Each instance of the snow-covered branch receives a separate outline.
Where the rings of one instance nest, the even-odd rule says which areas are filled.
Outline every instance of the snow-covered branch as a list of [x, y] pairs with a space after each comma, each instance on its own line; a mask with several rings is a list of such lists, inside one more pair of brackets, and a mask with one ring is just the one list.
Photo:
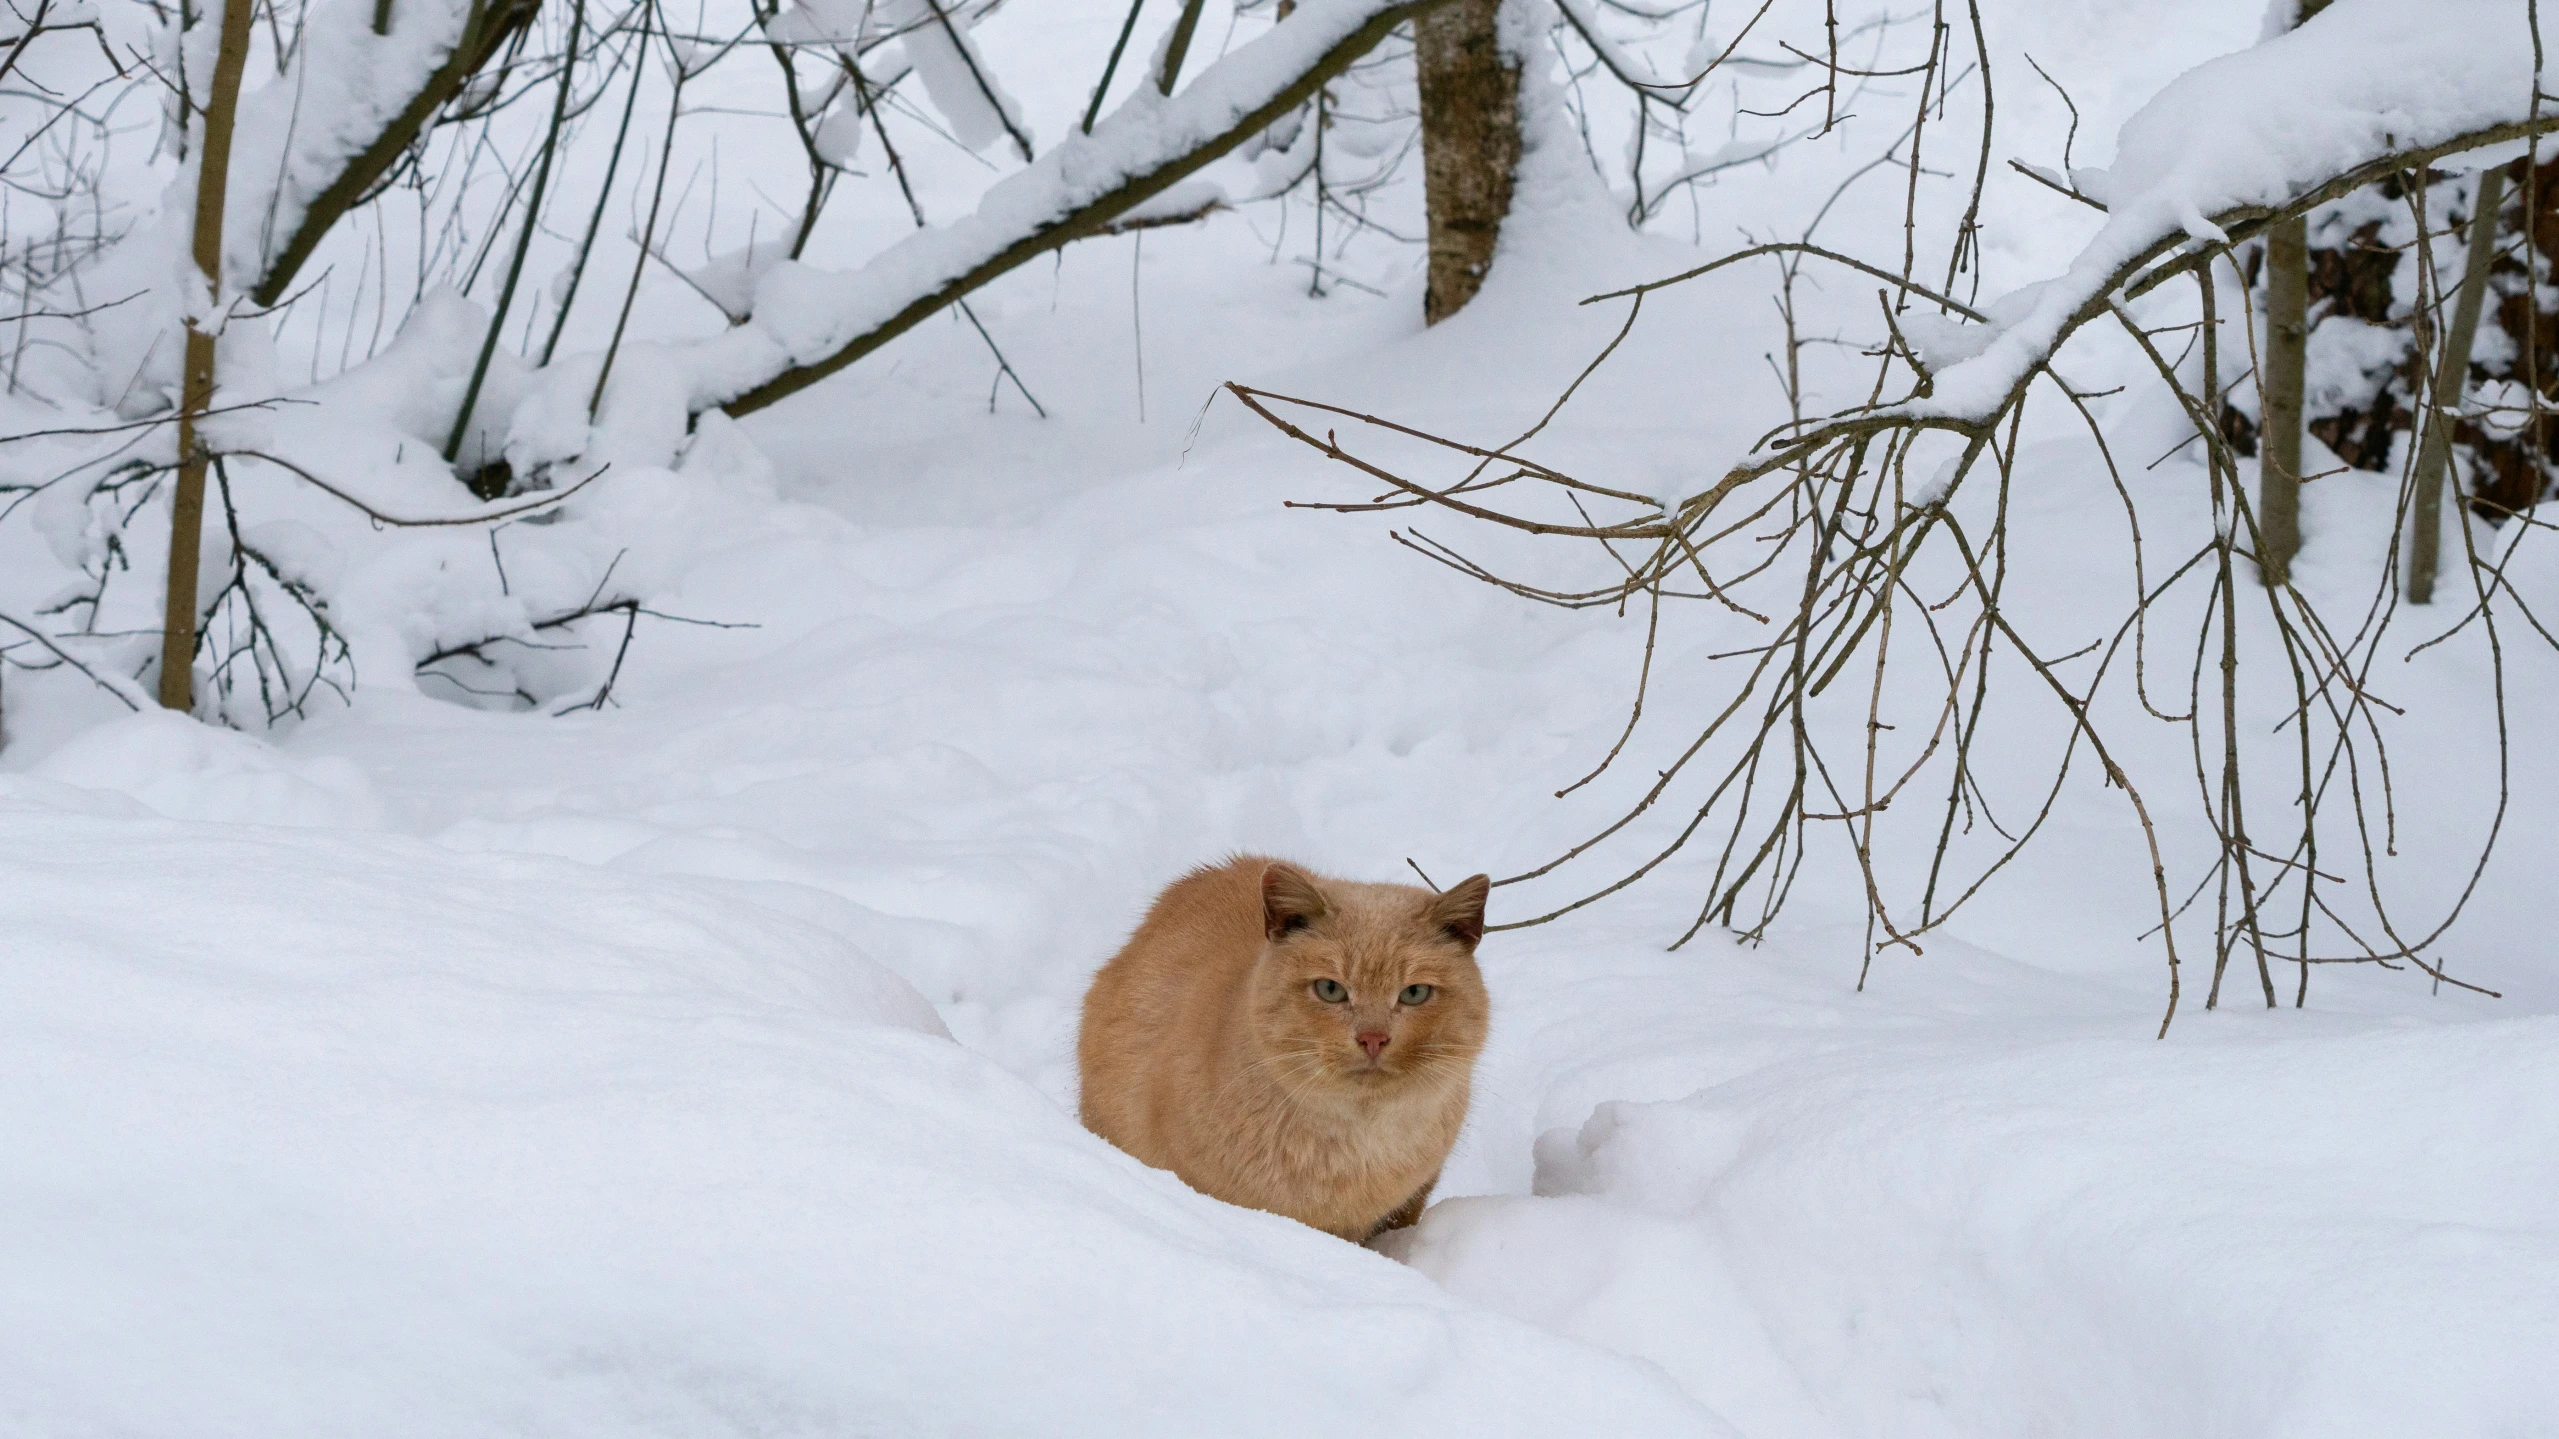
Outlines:
[[2129, 298], [2203, 262], [2192, 252], [2154, 276], [2143, 271], [2190, 240], [2211, 247], [2249, 238], [2278, 216], [2304, 212], [2383, 176], [2519, 141], [2555, 123], [2535, 103], [2534, 48], [2525, 10], [2501, 0], [2456, 0], [2419, 10], [2387, 0], [2340, 0], [2302, 28], [2199, 67], [2172, 82], [2124, 125], [2114, 166], [2080, 176], [2099, 185], [2109, 219], [2063, 274], [2017, 293], [2032, 297], [1976, 356], [1941, 372], [1934, 394], [1909, 413], [1985, 419], [2078, 327], [2106, 312], [2108, 294], [2125, 287]]
[[[2113, 169], [2080, 175], [2102, 185], [2108, 220], [2063, 273], [1991, 303], [1989, 325], [1949, 327], [1938, 348], [1964, 357], [1939, 369], [1923, 392], [1898, 405], [1832, 418], [1740, 463], [1698, 493], [1664, 497], [1688, 515], [1702, 515], [1739, 487], [1844, 439], [1909, 424], [1980, 434], [2011, 409], [2032, 380], [2076, 331], [2288, 216], [2298, 216], [2385, 177], [2459, 159], [2473, 166], [2509, 159], [2529, 137], [2559, 129], [2559, 115], [2536, 106], [2531, 44], [2522, 14], [2493, 0], [2466, 0], [2418, 15], [2382, 0], [2342, 0], [2306, 27], [2196, 69], [2173, 83], [2126, 123]], [[1689, 278], [1684, 274], [1616, 294], [1635, 295]]]
[[1231, 52], [1170, 98], [1143, 87], [1088, 135], [1077, 135], [987, 192], [975, 213], [950, 225], [918, 232], [856, 271], [833, 273], [787, 260], [771, 268], [757, 284], [752, 319], [715, 338], [682, 349], [695, 412], [717, 406], [738, 415], [762, 408], [842, 369], [973, 291], [1026, 261], [1093, 234], [1203, 168], [1290, 112], [1395, 29], [1440, 0], [1306, 0], [1284, 25]]
[[329, 0], [310, 9], [293, 65], [243, 104], [231, 224], [226, 239], [226, 268], [262, 307], [276, 303], [331, 228], [380, 181], [436, 115], [536, 15], [540, 0], [410, 0], [393, 8], [388, 34], [373, 32], [374, 0]]

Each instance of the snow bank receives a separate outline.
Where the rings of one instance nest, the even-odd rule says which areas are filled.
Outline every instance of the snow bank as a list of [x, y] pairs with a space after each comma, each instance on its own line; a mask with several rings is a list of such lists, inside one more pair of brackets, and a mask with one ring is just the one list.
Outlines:
[[[2451, 1026], [2293, 1020], [2274, 1036], [2247, 1022], [2185, 1021], [2170, 1043], [2053, 1022], [2013, 994], [1997, 1027], [1930, 1024], [1935, 1033], [1828, 1054], [1742, 1058], [1739, 1076], [1665, 1102], [1606, 1102], [1537, 1140], [1534, 1196], [1478, 1197], [1438, 1205], [1395, 1251], [1457, 1293], [1551, 1328], [1653, 1359], [1752, 1433], [2371, 1436], [2531, 1433], [2558, 1412], [2559, 1236], [2547, 1222], [2559, 1161], [2559, 1020], [2545, 1016]], [[1656, 1031], [1691, 1028], [1655, 1013], [1626, 1023], [1624, 1051], [1673, 1050]], [[1722, 964], [1766, 971], [1786, 962], [1736, 956]], [[1749, 980], [1760, 1018], [1775, 984]], [[1637, 1072], [1621, 1063], [1616, 1084], [1641, 1089]], [[1514, 1069], [1514, 1094], [1538, 1084]]]
[[1721, 1432], [1656, 1371], [1452, 1301], [1412, 1272], [1286, 1221], [1215, 1205], [1110, 1150], [1034, 1090], [953, 1043], [915, 991], [823, 930], [689, 883], [523, 856], [464, 856], [413, 840], [90, 817], [83, 792], [50, 780], [0, 781], [0, 932], [10, 936], [0, 976], [0, 1226], [0, 1430], [36, 1434], [219, 1435], [1165, 1433], [1578, 1433], [1595, 1403], [1641, 1434]]
[[28, 771], [36, 779], [133, 800], [141, 812], [178, 819], [317, 828], [380, 829], [388, 826], [384, 801], [362, 769], [336, 756], [293, 756], [258, 738], [153, 708], [86, 730]]

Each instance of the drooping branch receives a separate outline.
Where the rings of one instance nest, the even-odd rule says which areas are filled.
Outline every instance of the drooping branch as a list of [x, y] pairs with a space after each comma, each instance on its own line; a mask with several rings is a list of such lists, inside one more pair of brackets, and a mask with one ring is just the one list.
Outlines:
[[[1230, 385], [1230, 392], [1277, 431], [1386, 490], [1340, 511], [1422, 508], [1531, 534], [1596, 541], [1609, 562], [1596, 582], [1514, 580], [1415, 530], [1395, 538], [1458, 572], [1534, 601], [1579, 611], [1680, 598], [1716, 601], [1770, 628], [1704, 660], [1736, 663], [1717, 707], [1665, 747], [1640, 792], [1579, 844], [1502, 884], [1529, 882], [1608, 849], [1626, 857], [1572, 900], [1514, 924], [1541, 924], [1628, 888], [1718, 825], [1720, 846], [1692, 934], [1715, 922], [1745, 941], [1765, 934], [1824, 835], [1841, 836], [1864, 884], [1870, 945], [1917, 949], [2044, 830], [2077, 755], [2090, 754], [2139, 822], [2157, 925], [2170, 972], [2163, 1034], [2182, 991], [2180, 928], [2198, 908], [2214, 939], [2212, 1005], [2232, 955], [2252, 954], [2264, 1003], [2276, 1003], [2270, 960], [2285, 941], [2304, 978], [2319, 963], [2406, 964], [2443, 979], [2424, 954], [2457, 917], [2477, 879], [2438, 917], [2411, 928], [2381, 877], [2393, 801], [2381, 701], [2365, 687], [2388, 611], [2377, 599], [2362, 627], [2337, 628], [2281, 576], [2242, 594], [2239, 567], [2263, 554], [2263, 531], [2220, 423], [2225, 387], [2214, 291], [2236, 245], [2380, 177], [2554, 128], [2534, 90], [2499, 83], [2434, 109], [2429, 126], [2377, 123], [2277, 185], [2232, 150], [2192, 165], [2181, 126], [2153, 128], [2105, 194], [2107, 222], [2066, 273], [1976, 312], [1897, 273], [1805, 242], [1769, 245], [1608, 297], [1632, 299], [1756, 254], [1840, 264], [1939, 303], [1971, 326], [1932, 316], [1933, 336], [1877, 291], [1885, 322], [1874, 384], [1828, 414], [1807, 413], [1793, 358], [1804, 343], [1786, 304], [1785, 417], [1697, 490], [1657, 497], [1565, 474], [1523, 453], [1525, 439], [1486, 447], [1340, 406]], [[2063, 393], [2085, 421], [2127, 515], [2133, 597], [2112, 632], [2065, 654], [2040, 652], [2011, 620], [2009, 499], [2028, 394], [2040, 382]], [[2205, 452], [2194, 468], [2212, 503], [2208, 535], [2161, 576], [2143, 561], [2143, 526], [2086, 399], [2053, 369], [2060, 348], [2091, 319], [2120, 322], [2179, 402]], [[2007, 815], [2015, 756], [1988, 765], [1975, 740], [2018, 682], [1992, 679], [1994, 655], [2004, 678], [2022, 663], [2071, 722], [2049, 774]], [[2247, 693], [2287, 704], [2298, 751], [2290, 815], [2246, 804]], [[2157, 789], [2117, 740], [2134, 697], [2142, 717], [2183, 731], [2199, 801], [2183, 816], [2151, 811]], [[2183, 713], [2165, 714], [2151, 699], [2153, 630], [2169, 616], [2195, 625]], [[2129, 302], [2181, 276], [2197, 286], [2200, 323], [2148, 331]], [[2182, 901], [2170, 890], [2165, 826], [2197, 830], [2211, 858]], [[1914, 913], [1895, 897], [1878, 846], [1917, 840], [1928, 876]], [[1855, 659], [1874, 666], [1860, 717], [1811, 704]], [[1933, 813], [1916, 822], [1884, 819], [1931, 764], [1945, 775]], [[1642, 720], [1659, 624], [1653, 618], [1626, 728], [1598, 764], [1607, 769]], [[2243, 670], [2241, 607], [2254, 594], [2267, 601], [2274, 634]], [[2298, 48], [2223, 69], [2201, 91], [2220, 95], [2259, 64], [2279, 71], [2302, 57]], [[1469, 468], [1443, 479], [1389, 457], [1418, 443]], [[2492, 666], [2499, 665], [2486, 564], [2470, 562]], [[2357, 895], [2329, 859], [2342, 826], [2364, 869]], [[2395, 58], [2370, 76], [2372, 90], [2436, 74]], [[2153, 341], [2189, 329], [2199, 378]], [[1997, 495], [1974, 493], [1958, 514], [1954, 497], [1974, 472], [1996, 472]], [[1917, 484], [1919, 462], [1950, 437], [1963, 451]], [[2501, 678], [2495, 691], [2502, 819], [2506, 722]], [[2132, 695], [2100, 696], [2126, 658]], [[2363, 24], [2413, 26], [2410, 17], [2371, 7]], [[1674, 785], [1703, 796], [1669, 814]], [[1964, 357], [1932, 368], [1926, 352], [1938, 346]], [[1767, 619], [1728, 597], [1736, 592], [1770, 608]], [[1776, 567], [1800, 560], [1800, 583]]]
[[54, 656], [57, 663], [68, 666], [90, 679], [92, 683], [123, 703], [129, 711], [140, 712], [142, 705], [127, 691], [129, 682], [92, 668], [66, 649], [49, 634], [26, 622], [4, 612], [0, 612], [0, 624], [8, 625]]

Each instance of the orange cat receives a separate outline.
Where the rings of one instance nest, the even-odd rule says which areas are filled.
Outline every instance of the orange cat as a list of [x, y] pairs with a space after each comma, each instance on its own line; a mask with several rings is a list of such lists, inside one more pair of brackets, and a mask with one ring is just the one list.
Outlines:
[[1083, 1123], [1103, 1138], [1216, 1198], [1289, 1217], [1355, 1242], [1417, 1220], [1466, 1114], [1472, 1066], [1486, 1036], [1490, 1005], [1473, 954], [1483, 931], [1488, 878], [1477, 874], [1439, 895], [1415, 887], [1324, 879], [1288, 863], [1247, 856], [1192, 872], [1163, 891], [1127, 945], [1099, 972], [1085, 999], [1079, 1045]]

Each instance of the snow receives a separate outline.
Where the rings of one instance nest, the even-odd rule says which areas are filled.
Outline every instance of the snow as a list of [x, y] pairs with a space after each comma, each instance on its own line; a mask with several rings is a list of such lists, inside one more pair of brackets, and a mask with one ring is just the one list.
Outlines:
[[[2559, 1151], [2518, 1136], [2548, 1132], [2559, 1063], [2559, 1021], [2547, 1015], [2463, 1025], [2313, 1021], [2279, 1034], [2212, 1033], [2167, 1049], [2094, 1016], [2074, 1022], [2013, 999], [1967, 1017], [1930, 995], [1883, 999], [1908, 1028], [1839, 1052], [1734, 1053], [1707, 1087], [1679, 1100], [1606, 1102], [1538, 1139], [1532, 1194], [1456, 1200], [1391, 1250], [1458, 1293], [1550, 1328], [1655, 1360], [1748, 1433], [2390, 1435], [2532, 1433], [2559, 1404], [2559, 1386], [2544, 1359], [2559, 1343], [2559, 1235], [2545, 1222]], [[1932, 981], [2009, 997], [2032, 984], [1991, 956], [1932, 947]], [[1719, 1030], [1800, 1020], [1808, 1007], [1771, 1003], [1773, 974], [1733, 984]], [[1630, 1018], [1622, 1043], [1671, 1047], [1688, 1022]], [[1516, 1052], [1493, 1063], [1495, 1084], [1539, 1074], [1539, 1060]], [[1585, 1092], [1643, 1081], [1623, 1060], [1606, 1082], [1576, 1075]]]
[[[327, 587], [356, 697], [255, 736], [126, 709], [69, 673], [9, 670], [0, 700], [0, 1431], [34, 1434], [1284, 1434], [2507, 1435], [2546, 1428], [2559, 1328], [2559, 998], [2544, 902], [2559, 762], [2528, 733], [2501, 777], [2481, 730], [2498, 682], [2523, 734], [2559, 700], [2559, 657], [2514, 626], [2493, 679], [2478, 631], [2407, 658], [2454, 615], [2400, 615], [2373, 667], [2399, 784], [2386, 878], [2429, 906], [2457, 887], [2502, 780], [2516, 802], [2471, 908], [2431, 955], [2503, 1000], [2364, 966], [2320, 967], [2306, 1009], [2261, 1009], [2244, 954], [2211, 1012], [2200, 957], [2168, 1038], [2146, 856], [2118, 792], [2075, 770], [2038, 845], [1919, 953], [1868, 952], [1858, 874], [1828, 837], [1764, 945], [1710, 929], [1679, 951], [1710, 861], [1687, 854], [1609, 902], [1485, 944], [1496, 1021], [1469, 1127], [1420, 1228], [1365, 1250], [1201, 1197], [1094, 1140], [1074, 1120], [1073, 1034], [1082, 987], [1166, 879], [1229, 849], [1271, 850], [1368, 878], [1523, 871], [1588, 836], [1675, 758], [1761, 626], [1702, 604], [1666, 614], [1646, 721], [1613, 771], [1561, 802], [1625, 722], [1646, 617], [1542, 610], [1418, 560], [1384, 533], [1402, 523], [1537, 579], [1605, 576], [1607, 558], [1411, 514], [1313, 515], [1282, 500], [1366, 500], [1362, 484], [1212, 398], [1231, 377], [1483, 440], [1518, 434], [1614, 335], [1623, 313], [1579, 298], [1698, 264], [1694, 247], [1624, 232], [1555, 101], [1532, 83], [1533, 145], [1500, 261], [1465, 312], [1421, 332], [1416, 252], [1361, 234], [1327, 262], [1362, 282], [1313, 299], [1250, 202], [1172, 234], [1092, 240], [980, 291], [974, 306], [1054, 418], [989, 406], [984, 342], [939, 318], [858, 368], [742, 422], [709, 411], [685, 434], [705, 351], [643, 305], [591, 433], [592, 360], [490, 379], [518, 456], [612, 463], [536, 523], [392, 529], [256, 460], [229, 465], [246, 540]], [[2092, 344], [2072, 362], [2127, 475], [2120, 500], [2074, 416], [2030, 417], [2018, 441], [2009, 616], [2050, 653], [2067, 653], [2120, 615], [2125, 505], [2164, 552], [2210, 532], [2204, 475], [2144, 360]], [[1646, 494], [1690, 483], [1782, 415], [1767, 277], [1730, 269], [1646, 299], [1643, 324], [1535, 443], [1540, 460]], [[437, 457], [486, 316], [435, 295], [378, 357], [254, 416], [266, 443], [388, 514], [454, 518], [480, 509]], [[2168, 138], [2097, 147], [2163, 77], [2254, 36], [2254, 7], [1992, 4], [1993, 44], [2032, 48], [2090, 116], [2078, 160], [2147, 186]], [[1983, 310], [2012, 331], [2042, 312], [2099, 220], [2027, 179], [1994, 172]], [[1878, 98], [1869, 132], [1801, 143], [1717, 178], [1721, 216], [1800, 234], [1903, 122]], [[2308, 488], [2298, 584], [2336, 614], [2382, 573], [2396, 479], [2354, 473]], [[2109, 686], [2098, 704], [2155, 809], [2181, 886], [2208, 854], [2182, 735]], [[971, 33], [1044, 135], [1080, 119], [1087, 71], [1025, 62], [1101, 21], [1010, 6]], [[11, 613], [60, 548], [94, 562], [113, 497], [62, 483], [0, 532]], [[2065, 728], [2049, 709], [1994, 714], [1981, 741], [1986, 806], [2039, 789]], [[768, 261], [740, 236], [704, 246], [717, 285], [802, 295], [815, 344], [854, 282]], [[1677, 826], [1670, 805], [1576, 871], [1495, 892], [1496, 922], [1559, 905]], [[118, 570], [79, 653], [133, 668], [157, 592]], [[1818, 241], [1869, 257], [1900, 254], [1899, 193], [1849, 188]], [[2472, 531], [2539, 614], [2559, 583], [2547, 532]], [[1804, 283], [1807, 332], [1876, 340], [1872, 286]], [[2059, 162], [2060, 103], [2020, 85], [1999, 92], [2041, 161]], [[2381, 355], [2369, 335], [2324, 324], [2318, 383], [2349, 383]], [[1309, 4], [1193, 77], [1215, 99], [1253, 48], [1353, 6]], [[1956, 375], [1995, 327], [1921, 323], [1910, 335]], [[621, 616], [539, 627], [582, 603], [646, 599], [608, 704]], [[1172, 111], [1141, 86], [1102, 158], [1131, 156]], [[2285, 744], [2282, 695], [2244, 694], [2250, 764]], [[1863, 396], [1863, 360], [1808, 357], [1814, 397]], [[1062, 158], [995, 183], [1045, 205], [1073, 178]], [[1921, 234], [1939, 258], [1960, 197], [1927, 192]], [[2177, 595], [2152, 633], [2154, 686], [2191, 656], [2171, 649]], [[85, 450], [49, 439], [8, 450], [48, 476]], [[1866, 720], [1863, 695], [1806, 717], [1830, 740]], [[967, 223], [913, 242], [914, 264], [949, 262]], [[1935, 498], [1948, 472], [1921, 452], [1912, 495]], [[2397, 23], [2344, 0], [2350, 28]]]
[[2322, 316], [2310, 333], [2305, 348], [2305, 401], [2318, 407], [2315, 413], [2330, 413], [2343, 408], [2368, 406], [2395, 365], [2403, 363], [2410, 343], [2406, 334], [2347, 315]]
[[954, 134], [970, 150], [983, 150], [1009, 134], [1029, 135], [1020, 108], [976, 52], [965, 17], [931, 0], [893, 0], [879, 9], [877, 22], [901, 34], [905, 55], [914, 66], [934, 107], [951, 122]]
[[[314, 1433], [1172, 1432], [1214, 1411], [1224, 1432], [1279, 1435], [1368, 1422], [1439, 1435], [1565, 1433], [1592, 1403], [1653, 1434], [1721, 1432], [1654, 1371], [1449, 1298], [1421, 1276], [1281, 1219], [1210, 1205], [1098, 1142], [1032, 1088], [954, 1044], [916, 991], [825, 929], [720, 888], [516, 854], [470, 856], [412, 839], [98, 817], [93, 792], [17, 779], [0, 796], [0, 919], [20, 960], [0, 969], [0, 1076], [11, 1161], [0, 1181], [0, 1347], [12, 1356], [0, 1421], [25, 1432]], [[171, 756], [162, 716], [92, 734], [83, 776], [114, 746], [151, 798], [275, 809], [266, 757]]]
[[154, 709], [87, 731], [54, 751], [26, 773], [35, 779], [132, 800], [114, 810], [124, 814], [326, 829], [382, 830], [390, 821], [378, 790], [358, 767], [337, 756], [294, 757], [246, 735], [208, 726]]

